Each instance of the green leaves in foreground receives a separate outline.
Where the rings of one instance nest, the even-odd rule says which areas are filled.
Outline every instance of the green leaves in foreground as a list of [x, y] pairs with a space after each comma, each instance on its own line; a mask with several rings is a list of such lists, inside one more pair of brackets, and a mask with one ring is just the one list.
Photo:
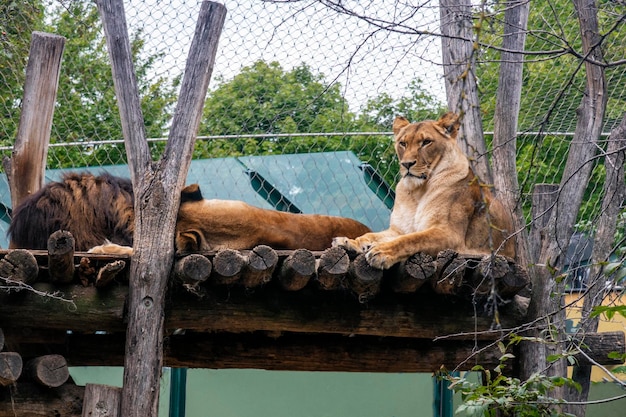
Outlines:
[[558, 387], [568, 386], [580, 390], [580, 386], [569, 378], [555, 377], [549, 377], [536, 372], [528, 380], [524, 381], [505, 375], [503, 371], [507, 361], [514, 358], [513, 354], [507, 352], [512, 344], [521, 339], [517, 337], [515, 341], [506, 346], [502, 342], [498, 345], [502, 353], [499, 365], [491, 371], [481, 366], [475, 366], [471, 371], [478, 372], [482, 375], [482, 380], [472, 380], [470, 373], [466, 373], [463, 377], [457, 377], [444, 373], [441, 377], [450, 381], [450, 389], [461, 394], [463, 402], [456, 410], [456, 414], [476, 417], [481, 416], [490, 417], [494, 416], [541, 417], [548, 416], [563, 417], [572, 415], [561, 411], [559, 405], [563, 404], [564, 400], [552, 397], [551, 394], [552, 390]]

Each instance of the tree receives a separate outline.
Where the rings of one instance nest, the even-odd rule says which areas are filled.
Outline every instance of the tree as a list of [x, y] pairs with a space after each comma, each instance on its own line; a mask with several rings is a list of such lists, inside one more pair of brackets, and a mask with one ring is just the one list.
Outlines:
[[15, 0], [11, 1], [3, 1], [0, 5], [0, 145], [11, 145], [17, 132], [20, 110], [19, 101], [15, 98], [20, 97], [23, 89], [26, 64], [28, 55], [30, 37], [24, 37], [24, 33], [30, 33], [36, 30], [40, 30], [43, 24], [43, 6], [39, 0]]
[[[16, 132], [19, 115], [19, 104], [14, 97], [20, 97], [23, 86], [23, 73], [28, 55], [28, 45], [24, 34], [36, 28], [63, 36], [67, 38], [59, 81], [58, 104], [54, 116], [51, 143], [86, 142], [85, 147], [72, 149], [56, 147], [49, 150], [49, 167], [53, 168], [66, 166], [114, 164], [125, 161], [125, 153], [122, 145], [93, 147], [89, 142], [122, 138], [121, 125], [114, 92], [110, 65], [96, 7], [90, 2], [77, 1], [46, 11], [51, 24], [43, 25], [43, 9], [39, 7], [39, 2], [30, 1], [23, 3], [18, 1], [1, 6], [11, 18], [5, 23], [8, 47], [0, 52], [0, 57], [8, 66], [0, 66], [6, 83], [0, 87], [1, 110], [7, 114], [0, 123], [3, 132]], [[148, 137], [162, 137], [171, 117], [171, 108], [176, 96], [175, 84], [163, 78], [154, 79], [150, 72], [161, 55], [147, 55], [143, 52], [144, 42], [141, 32], [136, 32], [130, 41], [132, 49]], [[10, 133], [8, 137], [0, 138], [10, 144], [14, 139], [14, 133]], [[15, 31], [19, 25], [19, 35]]]
[[[530, 189], [545, 174], [551, 174], [550, 182], [559, 182], [556, 201], [548, 206], [547, 226], [537, 226], [532, 218], [521, 219], [518, 234], [526, 229], [541, 228], [541, 233], [532, 234], [538, 240], [532, 243], [539, 248], [536, 263], [524, 265], [532, 269], [535, 283], [531, 307], [535, 340], [544, 339], [544, 343], [533, 344], [537, 360], [525, 374], [556, 370], [555, 378], [564, 378], [564, 359], [558, 354], [549, 360], [543, 347], [552, 342], [561, 350], [563, 341], [559, 326], [552, 333], [546, 319], [555, 315], [555, 324], [560, 325], [562, 282], [565, 254], [577, 220], [583, 219], [615, 226], [618, 215], [610, 206], [623, 204], [623, 197], [614, 198], [612, 181], [623, 180], [623, 171], [615, 173], [616, 165], [609, 157], [624, 152], [618, 145], [608, 154], [605, 142], [599, 140], [602, 128], [609, 129], [624, 118], [624, 38], [624, 10], [620, 2], [547, 0], [539, 3], [532, 2], [528, 30], [522, 20], [506, 20], [507, 12], [527, 3], [514, 1], [478, 4], [472, 9], [469, 2], [441, 0], [441, 15], [471, 23], [469, 33], [447, 31], [448, 20], [442, 18], [440, 37], [444, 46], [444, 72], [448, 75], [449, 65], [465, 67], [452, 82], [478, 74], [481, 99], [468, 104], [473, 108], [482, 108], [485, 131], [493, 129], [496, 115], [499, 120], [511, 115], [520, 121], [514, 130], [538, 130], [543, 134], [499, 139], [498, 146], [518, 140], [517, 146], [507, 146], [507, 152], [492, 154], [494, 164], [517, 162], [518, 173], [515, 169], [499, 172], [505, 175], [520, 176], [521, 189], [503, 190], [515, 194], [513, 200], [526, 202], [527, 214], [531, 209]], [[370, 24], [374, 33], [384, 30], [405, 35], [410, 43], [428, 34], [419, 25], [411, 26], [409, 18], [419, 12], [420, 5], [403, 14], [407, 6], [395, 4], [395, 12], [382, 15], [358, 7], [355, 3], [317, 0], [322, 4], [335, 11]], [[523, 78], [515, 82], [522, 82], [521, 108], [498, 114], [495, 107], [503, 105], [495, 91], [504, 83], [496, 76], [506, 64], [519, 62], [522, 55], [525, 61]], [[594, 254], [596, 288], [613, 275], [604, 268], [611, 249], [603, 249]], [[528, 39], [526, 49], [501, 44], [504, 21], [513, 28], [509, 33], [525, 32]], [[605, 231], [601, 238], [599, 226], [596, 247], [604, 240], [614, 242], [613, 227], [602, 227]], [[456, 48], [449, 63], [445, 60], [450, 46], [458, 41], [473, 50]], [[548, 131], [573, 132], [573, 137], [545, 136]], [[470, 88], [452, 99], [466, 100], [474, 91]], [[574, 398], [569, 391], [563, 398], [568, 401]], [[526, 158], [515, 161], [516, 151]], [[617, 137], [610, 140], [612, 145], [623, 138]], [[501, 183], [516, 184], [516, 178]], [[606, 169], [598, 164], [606, 159]], [[555, 390], [546, 394], [559, 396]], [[474, 148], [479, 149], [482, 143], [475, 143]], [[468, 137], [480, 137], [469, 132]], [[556, 412], [551, 406], [547, 413]]]

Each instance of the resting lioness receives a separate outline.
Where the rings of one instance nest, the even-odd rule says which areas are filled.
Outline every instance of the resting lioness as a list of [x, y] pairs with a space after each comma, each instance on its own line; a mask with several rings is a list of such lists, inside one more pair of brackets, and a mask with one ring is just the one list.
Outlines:
[[514, 258], [514, 243], [510, 236], [512, 225], [510, 217], [499, 201], [494, 198], [488, 186], [483, 185], [470, 168], [468, 160], [455, 142], [460, 122], [454, 113], [447, 113], [437, 121], [430, 120], [412, 124], [404, 117], [397, 117], [393, 124], [396, 152], [399, 159], [401, 178], [396, 187], [396, 198], [391, 216], [389, 229], [378, 233], [368, 233], [355, 239], [340, 236], [334, 239], [333, 244], [360, 253], [366, 253], [366, 259], [373, 267], [386, 269], [418, 252], [436, 256], [441, 250], [452, 249], [463, 254], [479, 254], [498, 253]]
[[[11, 237], [10, 248], [46, 249], [48, 237], [57, 230], [68, 230], [73, 234], [77, 250], [98, 253], [132, 254], [133, 231], [134, 227], [133, 192], [130, 180], [105, 174], [97, 176], [88, 173], [64, 175], [62, 181], [50, 183], [26, 199], [14, 210], [9, 233]], [[262, 244], [278, 249], [299, 249], [322, 250], [331, 246], [333, 237], [343, 233], [354, 238], [371, 230], [356, 220], [334, 216], [295, 214], [254, 207], [240, 201], [218, 200], [205, 200], [200, 192], [199, 185], [195, 184], [183, 189], [176, 227], [175, 245], [177, 253], [200, 252], [227, 248], [236, 249], [250, 249]]]

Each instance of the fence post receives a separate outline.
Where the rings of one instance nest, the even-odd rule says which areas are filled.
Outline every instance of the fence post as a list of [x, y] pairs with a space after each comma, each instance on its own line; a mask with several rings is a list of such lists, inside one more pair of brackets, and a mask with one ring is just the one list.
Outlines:
[[49, 140], [50, 140], [52, 121], [57, 93], [61, 62], [65, 41], [64, 37], [52, 34], [40, 32], [33, 32], [31, 40], [28, 64], [27, 64], [21, 115], [16, 139], [11, 158], [6, 158], [3, 162], [10, 188], [13, 209], [27, 196], [35, 192], [43, 186]]

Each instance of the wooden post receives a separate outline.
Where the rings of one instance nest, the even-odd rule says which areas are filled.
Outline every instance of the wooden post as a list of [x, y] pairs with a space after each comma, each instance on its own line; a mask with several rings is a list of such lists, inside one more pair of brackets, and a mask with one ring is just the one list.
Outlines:
[[86, 384], [83, 402], [82, 417], [118, 417], [122, 416], [121, 411], [121, 398], [122, 388], [104, 385]]
[[181, 191], [186, 179], [204, 102], [216, 55], [218, 42], [226, 15], [225, 6], [215, 3], [203, 1], [201, 8], [184, 75], [165, 151], [159, 162], [154, 163], [146, 140], [128, 33], [122, 0], [98, 0], [97, 5], [101, 16], [113, 70], [114, 85], [119, 106], [135, 199], [135, 226], [133, 254], [130, 267], [128, 322], [121, 416], [128, 417], [156, 416], [158, 412], [158, 399], [163, 356], [164, 301], [168, 278], [174, 262], [174, 232]]
[[65, 42], [65, 38], [51, 34], [39, 32], [33, 32], [31, 42], [25, 82], [21, 113], [17, 135], [11, 159], [5, 159], [3, 163], [7, 175], [11, 193], [12, 207], [15, 208], [27, 196], [35, 192], [43, 186], [47, 154], [60, 72], [61, 60]]
[[75, 268], [74, 261], [75, 239], [69, 231], [59, 230], [51, 234], [47, 242], [49, 267], [49, 273], [51, 282], [65, 284], [69, 283], [73, 280]]
[[492, 183], [493, 181], [488, 159], [484, 137], [479, 103], [477, 81], [474, 73], [476, 60], [474, 46], [475, 35], [473, 26], [471, 4], [470, 0], [439, 0], [443, 68], [448, 108], [461, 116], [461, 125], [457, 139], [461, 148], [469, 158], [473, 170], [484, 183]]

